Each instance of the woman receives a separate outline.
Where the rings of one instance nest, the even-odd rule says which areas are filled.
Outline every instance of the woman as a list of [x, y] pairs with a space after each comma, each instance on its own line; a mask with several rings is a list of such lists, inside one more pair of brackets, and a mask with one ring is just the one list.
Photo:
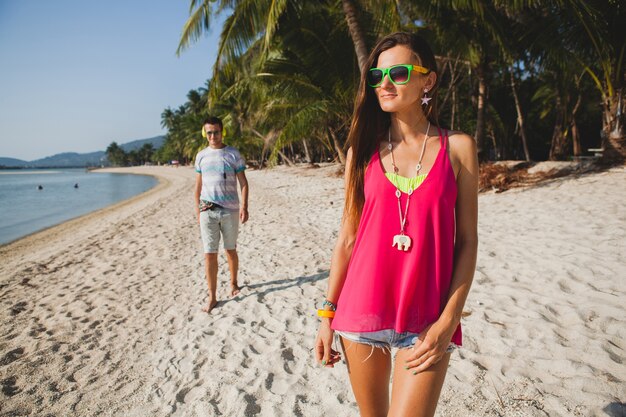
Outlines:
[[[461, 344], [460, 317], [472, 282], [477, 252], [477, 208], [478, 166], [475, 140], [464, 133], [446, 131], [437, 125], [436, 98], [438, 82], [435, 58], [428, 44], [419, 36], [407, 33], [394, 33], [380, 40], [369, 57], [366, 73], [362, 77], [348, 140], [350, 144], [345, 170], [346, 202], [340, 233], [333, 253], [327, 295], [318, 313], [322, 318], [316, 341], [316, 358], [323, 366], [332, 367], [340, 358], [340, 353], [332, 348], [333, 334], [339, 334], [354, 394], [362, 416], [430, 416], [434, 414], [447, 369], [451, 350]], [[393, 385], [389, 396], [389, 383], [392, 370], [391, 348], [397, 348], [393, 369]]]

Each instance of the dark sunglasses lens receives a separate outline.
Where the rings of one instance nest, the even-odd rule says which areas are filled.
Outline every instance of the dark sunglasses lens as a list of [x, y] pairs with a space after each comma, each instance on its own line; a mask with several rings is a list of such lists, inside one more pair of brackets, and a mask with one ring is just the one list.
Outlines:
[[367, 81], [369, 85], [373, 86], [377, 85], [381, 83], [383, 77], [383, 73], [382, 70], [377, 69], [373, 69], [368, 72], [367, 77]]
[[391, 79], [394, 83], [404, 83], [408, 81], [408, 79], [409, 73], [407, 68], [399, 66], [400, 67], [394, 67], [390, 69], [389, 74], [389, 75]]

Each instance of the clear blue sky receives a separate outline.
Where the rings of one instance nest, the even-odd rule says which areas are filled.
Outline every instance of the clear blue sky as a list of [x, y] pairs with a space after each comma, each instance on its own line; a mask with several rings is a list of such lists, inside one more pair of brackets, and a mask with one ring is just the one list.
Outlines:
[[188, 91], [204, 86], [212, 71], [221, 24], [217, 21], [211, 32], [177, 57], [175, 53], [183, 26], [188, 16], [189, 0], [118, 0], [96, 1], [72, 0], [0, 0], [0, 157], [11, 157], [30, 161], [62, 152], [89, 152], [103, 150], [113, 141], [120, 143], [165, 134], [160, 125], [160, 113], [167, 107], [176, 108], [185, 102]]

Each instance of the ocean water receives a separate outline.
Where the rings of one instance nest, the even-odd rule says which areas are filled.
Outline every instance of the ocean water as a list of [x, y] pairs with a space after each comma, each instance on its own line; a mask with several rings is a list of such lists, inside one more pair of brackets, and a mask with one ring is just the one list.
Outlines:
[[48, 169], [46, 170], [0, 170], [0, 244], [4, 244], [24, 236], [126, 199], [152, 188], [158, 181], [152, 176], [88, 172], [84, 169]]

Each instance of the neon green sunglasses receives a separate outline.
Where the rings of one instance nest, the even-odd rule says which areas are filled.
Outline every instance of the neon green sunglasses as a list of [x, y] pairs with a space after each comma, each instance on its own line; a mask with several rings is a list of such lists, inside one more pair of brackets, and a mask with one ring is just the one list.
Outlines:
[[379, 87], [383, 81], [386, 74], [393, 84], [400, 85], [408, 83], [410, 79], [410, 73], [413, 71], [424, 74], [428, 74], [430, 70], [424, 67], [410, 64], [403, 64], [399, 65], [395, 65], [388, 68], [372, 68], [368, 71], [367, 78], [367, 82], [370, 87]]

